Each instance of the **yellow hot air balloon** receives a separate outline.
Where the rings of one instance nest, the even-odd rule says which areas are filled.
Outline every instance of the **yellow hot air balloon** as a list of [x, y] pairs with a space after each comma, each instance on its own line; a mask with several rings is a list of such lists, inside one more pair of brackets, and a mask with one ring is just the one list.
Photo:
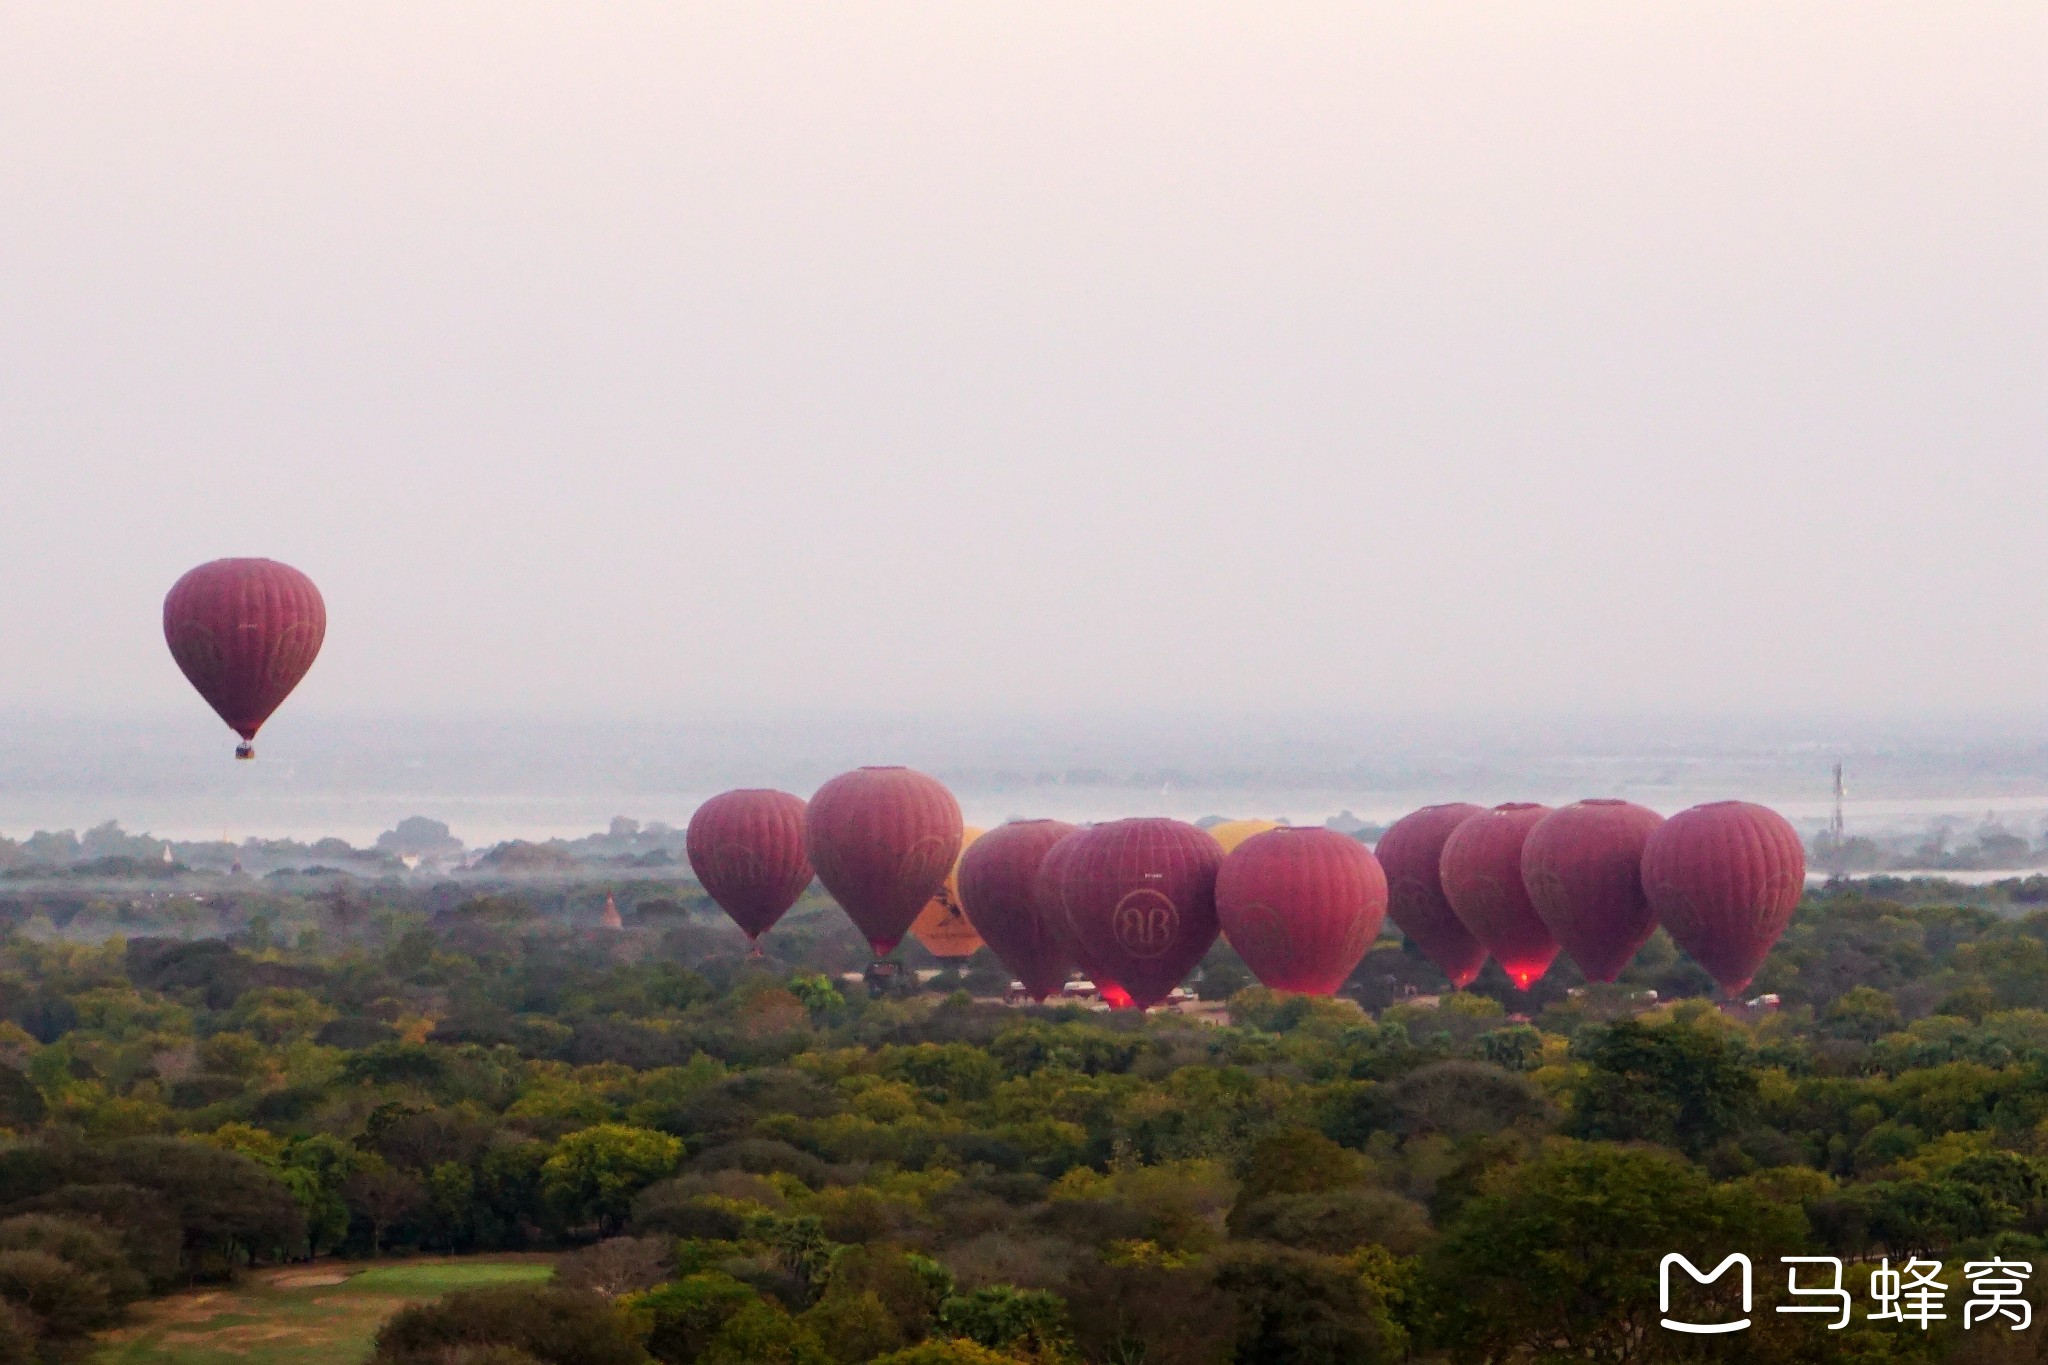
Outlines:
[[1254, 819], [1230, 820], [1211, 827], [1207, 831], [1223, 848], [1226, 853], [1233, 851], [1238, 845], [1256, 835], [1280, 827], [1277, 821]]
[[[910, 932], [935, 957], [942, 959], [965, 959], [984, 946], [982, 940], [961, 908], [958, 897], [958, 858], [953, 869], [939, 893], [930, 900], [913, 923]], [[968, 825], [963, 830], [961, 849], [962, 853], [985, 831]]]

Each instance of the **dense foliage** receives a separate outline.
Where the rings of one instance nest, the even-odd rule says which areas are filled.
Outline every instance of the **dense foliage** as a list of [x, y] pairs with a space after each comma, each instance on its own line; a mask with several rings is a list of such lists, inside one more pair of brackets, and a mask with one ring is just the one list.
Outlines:
[[[1838, 1254], [1859, 1294], [1875, 1257], [1965, 1259], [2032, 1258], [2048, 1235], [2048, 916], [1879, 900], [1846, 888], [1813, 894], [1756, 985], [1779, 1001], [1725, 1012], [1698, 998], [1704, 980], [1660, 937], [1619, 986], [1582, 988], [1566, 972], [1522, 1001], [1500, 982], [1437, 997], [1427, 963], [1385, 941], [1336, 1001], [1234, 989], [1225, 1016], [1004, 1008], [988, 964], [878, 997], [839, 978], [862, 954], [830, 909], [810, 901], [775, 935], [777, 956], [753, 963], [685, 885], [652, 881], [446, 887], [216, 880], [202, 896], [25, 883], [0, 913], [0, 1126], [0, 1362], [104, 1327], [137, 1297], [256, 1262], [334, 1254], [566, 1249], [553, 1290], [467, 1292], [394, 1318], [379, 1343], [380, 1361], [976, 1361], [1217, 1362], [2007, 1358], [1993, 1334], [1856, 1322], [1844, 1332], [1770, 1313], [1779, 1254]], [[1733, 1249], [1759, 1259], [1759, 1327], [1708, 1352], [1656, 1328], [1658, 1258], [1679, 1250], [1703, 1265]], [[1221, 949], [1199, 985], [1212, 998], [1243, 979]], [[588, 907], [612, 894], [625, 910], [625, 931], [593, 929]]]

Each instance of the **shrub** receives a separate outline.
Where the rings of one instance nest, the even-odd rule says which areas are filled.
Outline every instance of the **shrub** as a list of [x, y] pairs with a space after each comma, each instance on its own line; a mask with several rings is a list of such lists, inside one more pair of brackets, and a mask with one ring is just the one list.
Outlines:
[[508, 1285], [456, 1291], [437, 1301], [402, 1310], [378, 1332], [372, 1361], [380, 1365], [435, 1365], [456, 1350], [509, 1346], [549, 1365], [641, 1365], [645, 1358], [625, 1318], [601, 1297], [591, 1292], [546, 1286]]
[[104, 1282], [112, 1304], [125, 1304], [141, 1297], [148, 1291], [147, 1282], [130, 1261], [116, 1234], [96, 1219], [69, 1218], [32, 1212], [0, 1220], [0, 1251], [28, 1250], [45, 1252]]
[[0, 1298], [33, 1316], [43, 1335], [58, 1339], [81, 1337], [111, 1321], [113, 1314], [105, 1282], [46, 1252], [30, 1250], [0, 1251]]

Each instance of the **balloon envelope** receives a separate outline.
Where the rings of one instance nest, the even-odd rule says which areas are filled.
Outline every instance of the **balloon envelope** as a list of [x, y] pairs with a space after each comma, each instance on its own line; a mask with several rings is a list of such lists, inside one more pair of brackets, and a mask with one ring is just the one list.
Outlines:
[[1640, 883], [1643, 845], [1664, 820], [1657, 812], [1620, 800], [1587, 800], [1554, 810], [1536, 823], [1524, 842], [1521, 857], [1523, 882], [1538, 916], [1590, 981], [1612, 982], [1654, 930], [1656, 920]]
[[312, 666], [324, 639], [326, 620], [323, 600], [310, 578], [292, 567], [262, 557], [215, 560], [190, 570], [173, 585], [163, 605], [163, 630], [173, 658], [192, 686], [244, 741], [237, 756], [252, 756], [251, 740]]
[[1646, 841], [1642, 862], [1642, 882], [1656, 917], [1672, 936], [1732, 996], [1748, 985], [1787, 925], [1804, 890], [1805, 853], [1797, 832], [1783, 817], [1765, 807], [1746, 802], [1728, 801], [1693, 807], [1666, 820]]
[[818, 877], [869, 941], [878, 957], [892, 951], [950, 874], [959, 853], [963, 830], [959, 806], [949, 791], [933, 777], [902, 767], [864, 767], [831, 779], [813, 795], [806, 812], [806, 851]]
[[1098, 962], [1141, 1008], [1157, 1003], [1179, 984], [1213, 944], [1218, 932], [1215, 899], [1216, 874], [1224, 855], [1214, 839], [1192, 825], [1171, 819], [1142, 818], [1121, 820], [1084, 829], [1055, 848], [1070, 849], [1058, 862], [1058, 881], [1070, 928], [1088, 959]]
[[1388, 883], [1375, 857], [1359, 842], [1328, 828], [1275, 828], [1248, 838], [1224, 858], [1216, 878], [1216, 906], [1222, 931], [1261, 983], [1272, 989], [1324, 995], [1334, 994], [1371, 948], [1386, 913]]
[[1527, 834], [1550, 810], [1533, 803], [1508, 803], [1470, 817], [1457, 826], [1443, 846], [1440, 868], [1444, 892], [1461, 922], [1499, 962], [1518, 988], [1525, 991], [1546, 972], [1560, 947], [1530, 902], [1521, 873], [1521, 851]]
[[1078, 837], [1094, 826], [1080, 826], [1074, 833], [1055, 844], [1042, 859], [1037, 882], [1037, 893], [1044, 921], [1066, 957], [1087, 976], [1101, 998], [1114, 1009], [1121, 1010], [1135, 1007], [1131, 995], [1113, 976], [1108, 966], [1098, 958], [1076, 932], [1067, 904], [1064, 877], [1067, 864], [1079, 849]]
[[1444, 844], [1456, 827], [1485, 808], [1463, 802], [1424, 807], [1400, 819], [1381, 837], [1374, 851], [1389, 883], [1389, 917], [1446, 976], [1454, 987], [1462, 989], [1475, 979], [1486, 959], [1486, 949], [1461, 922], [1444, 893], [1439, 865]]
[[[913, 923], [910, 932], [929, 953], [943, 960], [963, 959], [971, 956], [983, 946], [984, 941], [963, 911], [958, 892], [959, 862], [958, 858], [940, 891], [929, 901]], [[962, 833], [962, 856], [984, 833], [978, 828], [965, 826]]]
[[1241, 844], [1254, 836], [1279, 827], [1278, 821], [1251, 819], [1226, 821], [1208, 828], [1207, 832], [1214, 838], [1227, 854], [1233, 851]]
[[1053, 819], [1010, 822], [980, 838], [963, 852], [956, 874], [961, 906], [973, 926], [997, 957], [1033, 998], [1042, 1001], [1064, 985], [1072, 961], [1062, 939], [1039, 900], [1037, 880], [1041, 865], [1051, 848], [1076, 830], [1074, 826]]
[[693, 871], [707, 893], [754, 942], [793, 906], [814, 876], [805, 851], [805, 802], [794, 794], [768, 789], [739, 789], [713, 796], [692, 814], [686, 833], [686, 853]]

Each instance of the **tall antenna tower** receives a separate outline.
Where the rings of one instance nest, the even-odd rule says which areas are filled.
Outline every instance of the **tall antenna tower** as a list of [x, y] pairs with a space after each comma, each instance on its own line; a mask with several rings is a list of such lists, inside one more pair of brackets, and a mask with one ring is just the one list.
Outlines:
[[1829, 829], [1829, 841], [1833, 876], [1840, 877], [1846, 874], [1845, 845], [1846, 841], [1844, 807], [1845, 790], [1843, 776], [1843, 765], [1838, 761], [1833, 768], [1833, 803]]

